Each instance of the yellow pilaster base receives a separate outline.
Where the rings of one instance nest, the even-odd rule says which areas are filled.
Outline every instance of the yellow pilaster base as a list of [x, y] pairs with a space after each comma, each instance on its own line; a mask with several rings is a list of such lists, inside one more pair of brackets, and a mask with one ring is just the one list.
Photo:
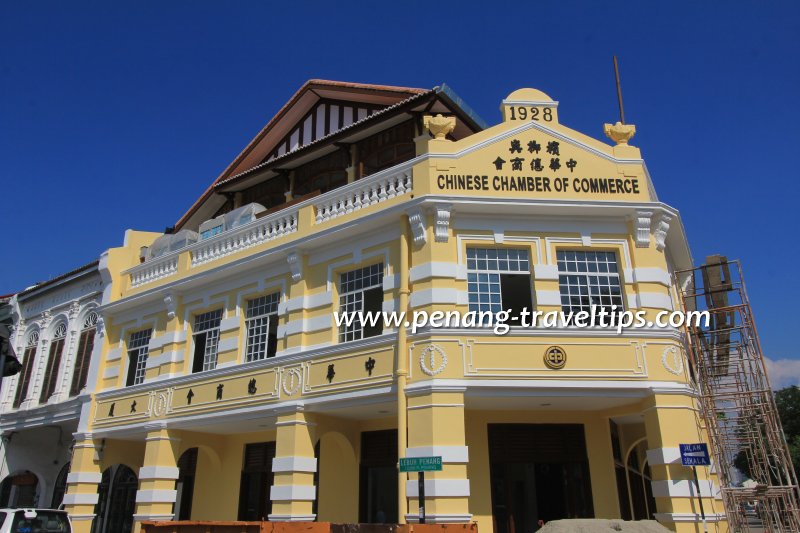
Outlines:
[[[653, 493], [657, 508], [656, 518], [665, 526], [679, 533], [698, 533], [704, 531], [700, 519], [700, 509], [691, 468], [682, 465], [680, 459], [679, 444], [707, 442], [707, 438], [699, 423], [694, 399], [689, 395], [655, 394], [645, 402], [643, 411], [647, 438], [647, 457], [651, 473]], [[727, 524], [724, 520], [723, 502], [715, 497], [719, 489], [716, 476], [710, 476], [708, 467], [698, 467], [697, 471], [709, 531], [720, 533], [728, 531]]]
[[69, 514], [72, 522], [72, 528], [75, 533], [90, 533], [95, 511], [95, 506], [98, 500], [98, 486], [102, 478], [100, 458], [100, 443], [88, 438], [77, 440], [74, 446], [70, 472], [67, 479], [67, 490], [63, 501], [65, 509]]
[[273, 464], [274, 481], [270, 494], [272, 502], [272, 512], [269, 516], [269, 521], [312, 521], [316, 518], [313, 512], [313, 503], [316, 498], [316, 488], [314, 482], [314, 475], [317, 470], [317, 461], [314, 456], [315, 431], [313, 423], [300, 406], [279, 414], [277, 423], [276, 454]]
[[134, 532], [139, 532], [141, 520], [172, 520], [174, 515], [174, 506], [177, 494], [175, 487], [179, 474], [177, 463], [179, 451], [180, 439], [177, 433], [164, 427], [156, 427], [148, 431], [145, 441], [145, 450], [143, 466], [139, 473], [139, 489], [136, 496], [136, 503]]
[[[425, 472], [425, 514], [427, 523], [451, 522], [469, 522], [472, 517], [469, 511], [470, 484], [467, 475], [468, 452], [465, 435], [464, 390], [451, 387], [440, 391], [433, 385], [429, 387], [412, 387], [408, 390], [408, 446], [406, 457], [442, 456], [442, 472]], [[408, 522], [419, 522], [419, 482], [417, 474], [412, 474], [406, 485], [406, 494], [409, 499]]]

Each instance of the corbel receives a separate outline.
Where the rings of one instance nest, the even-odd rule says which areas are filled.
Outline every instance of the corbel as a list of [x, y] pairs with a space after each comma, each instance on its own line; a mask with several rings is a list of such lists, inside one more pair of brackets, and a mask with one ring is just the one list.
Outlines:
[[414, 237], [414, 243], [419, 246], [424, 245], [427, 241], [425, 220], [425, 216], [421, 209], [416, 207], [407, 211], [409, 223], [411, 229]]
[[666, 244], [666, 238], [670, 227], [670, 223], [673, 218], [672, 214], [662, 211], [658, 220], [654, 233], [655, 244], [658, 251], [664, 251]]
[[635, 240], [637, 248], [648, 248], [650, 244], [650, 230], [652, 222], [653, 211], [645, 211], [641, 210], [636, 212], [634, 221], [635, 223]]
[[287, 259], [289, 266], [291, 272], [292, 280], [296, 282], [302, 280], [302, 257], [297, 251], [293, 251], [288, 254]]
[[449, 228], [453, 205], [452, 204], [446, 203], [436, 203], [433, 208], [434, 212], [434, 224], [435, 242], [444, 243], [448, 242], [449, 236]]

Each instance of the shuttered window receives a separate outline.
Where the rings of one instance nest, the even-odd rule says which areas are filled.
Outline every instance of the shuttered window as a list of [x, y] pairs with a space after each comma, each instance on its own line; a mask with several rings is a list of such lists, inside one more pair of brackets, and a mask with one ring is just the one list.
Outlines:
[[72, 379], [69, 396], [76, 396], [86, 385], [91, 357], [94, 347], [94, 340], [96, 332], [96, 327], [97, 317], [96, 313], [91, 312], [84, 321], [83, 328], [80, 337]]
[[22, 368], [17, 381], [17, 388], [13, 404], [13, 408], [18, 408], [26, 398], [33, 368], [33, 364], [35, 359], [39, 337], [38, 332], [34, 332], [29, 335], [27, 346], [24, 351], [23, 357]]
[[56, 329], [52, 340], [50, 346], [47, 362], [45, 369], [39, 401], [42, 404], [46, 402], [55, 391], [60, 366], [65, 343], [66, 333], [66, 324], [60, 324]]

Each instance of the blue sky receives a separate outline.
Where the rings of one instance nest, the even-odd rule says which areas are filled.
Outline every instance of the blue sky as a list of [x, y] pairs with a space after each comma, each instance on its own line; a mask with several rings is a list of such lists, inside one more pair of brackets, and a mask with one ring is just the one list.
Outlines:
[[641, 148], [661, 199], [681, 210], [696, 262], [713, 252], [741, 259], [766, 354], [777, 361], [773, 379], [800, 381], [800, 354], [793, 339], [800, 289], [795, 277], [800, 253], [794, 240], [797, 230], [800, 59], [800, 2], [489, 2], [286, 2], [278, 6], [265, 2], [197, 2], [5, 2], [0, 5], [0, 174], [6, 239], [0, 265], [0, 294], [14, 292], [95, 259], [103, 249], [121, 244], [125, 228], [161, 231], [172, 224], [306, 79], [317, 78], [424, 87], [447, 83], [489, 123], [499, 122], [499, 101], [514, 89], [535, 86], [560, 101], [560, 122], [601, 139], [603, 123], [618, 118], [610, 57], [619, 55], [627, 119], [639, 129], [633, 143]]

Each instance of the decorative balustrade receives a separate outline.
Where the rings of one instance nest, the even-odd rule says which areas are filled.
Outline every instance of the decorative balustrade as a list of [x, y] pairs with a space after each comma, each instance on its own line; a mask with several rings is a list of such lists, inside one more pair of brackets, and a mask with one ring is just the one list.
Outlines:
[[335, 190], [320, 197], [314, 205], [316, 213], [315, 222], [318, 224], [359, 210], [411, 192], [412, 188], [412, 165], [408, 164], [398, 168], [393, 168], [377, 173]]
[[165, 257], [154, 259], [133, 268], [129, 270], [130, 278], [130, 286], [134, 288], [173, 275], [177, 272], [178, 262], [178, 253], [174, 252]]
[[188, 249], [191, 253], [191, 265], [194, 267], [246, 249], [297, 231], [298, 225], [298, 208], [289, 208], [265, 217], [191, 245]]
[[206, 239], [129, 269], [131, 289], [177, 274], [179, 255], [188, 251], [191, 256], [191, 267], [195, 267], [298, 231], [299, 210], [313, 207], [315, 211], [315, 223], [317, 224], [411, 193], [413, 184], [412, 177], [413, 162], [408, 162], [377, 173], [342, 187], [253, 221], [249, 223]]

